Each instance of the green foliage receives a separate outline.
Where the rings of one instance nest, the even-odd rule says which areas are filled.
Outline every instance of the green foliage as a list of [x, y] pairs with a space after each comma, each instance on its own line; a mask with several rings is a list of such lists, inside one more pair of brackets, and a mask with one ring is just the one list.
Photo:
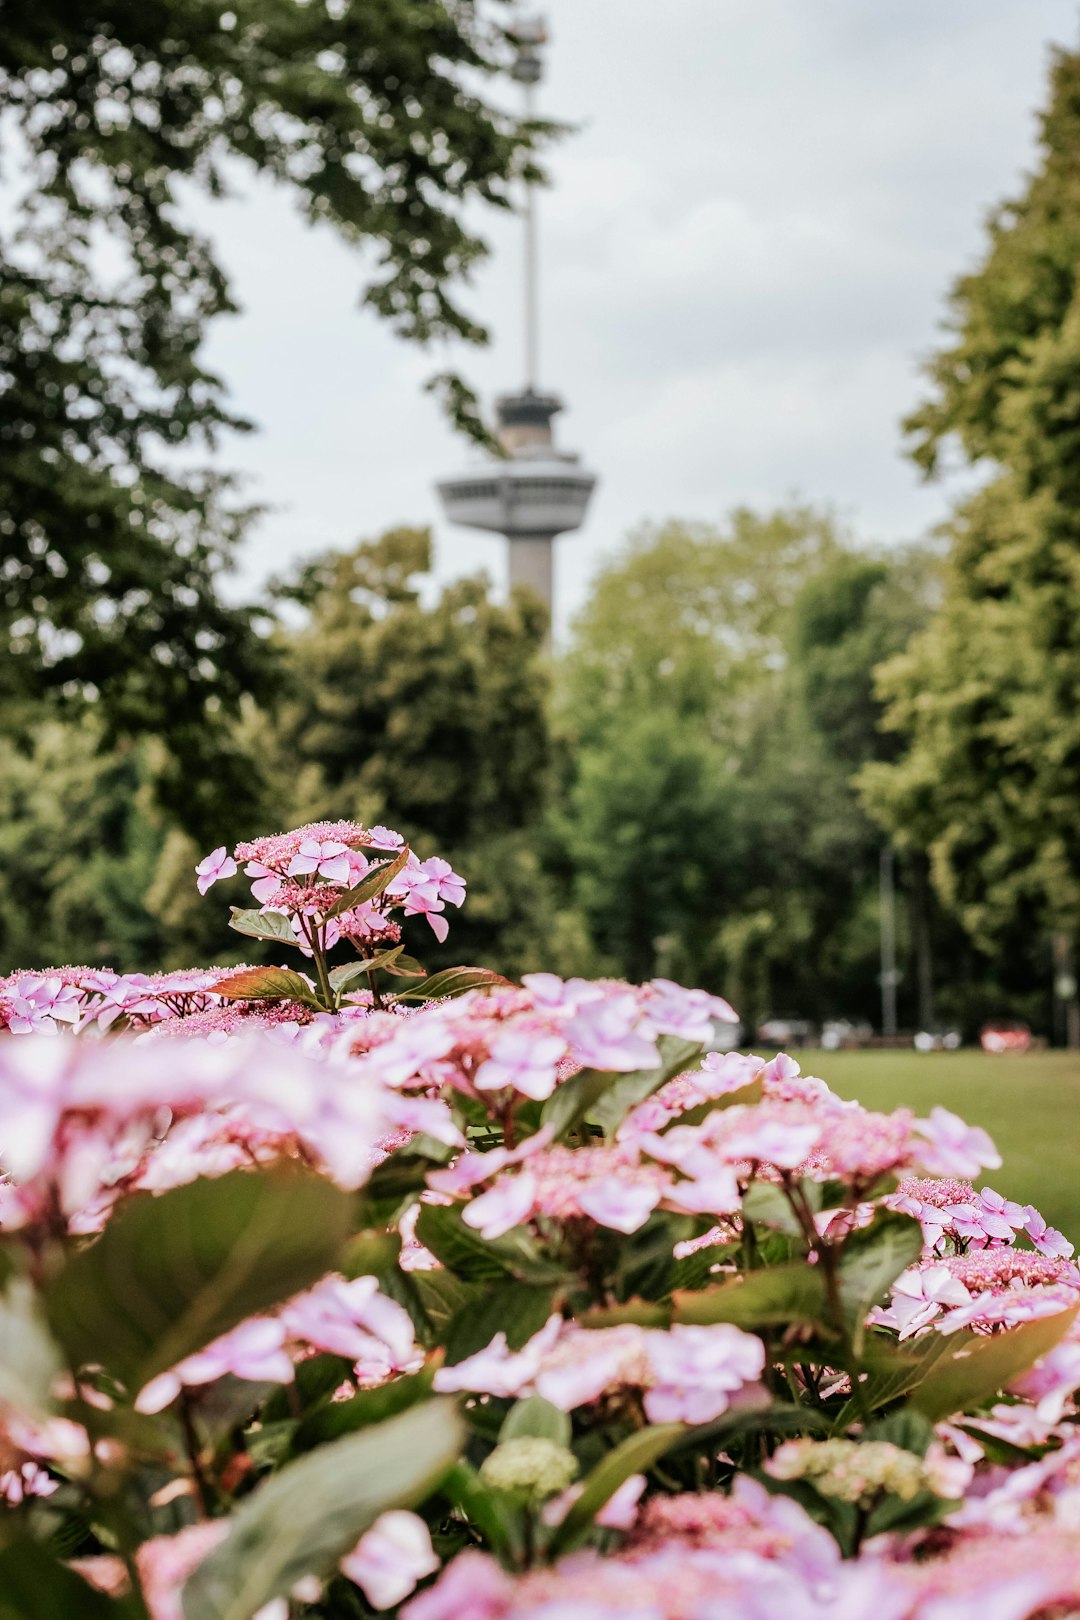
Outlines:
[[[543, 126], [522, 126], [487, 96], [487, 80], [508, 61], [500, 0], [347, 0], [330, 8], [288, 0], [241, 0], [228, 12], [196, 0], [102, 0], [90, 9], [72, 0], [12, 0], [5, 8], [0, 77], [14, 186], [9, 227], [0, 243], [0, 533], [0, 693], [10, 726], [42, 690], [97, 705], [115, 734], [156, 732], [168, 739], [173, 810], [201, 838], [220, 831], [229, 809], [250, 801], [251, 763], [238, 756], [227, 725], [247, 692], [265, 691], [275, 672], [257, 614], [224, 602], [217, 585], [253, 515], [225, 476], [195, 464], [195, 457], [251, 425], [232, 414], [202, 352], [208, 326], [236, 308], [211, 245], [184, 218], [191, 196], [223, 197], [236, 176], [259, 174], [287, 187], [309, 220], [331, 226], [348, 245], [377, 248], [363, 300], [407, 339], [487, 338], [454, 291], [486, 249], [474, 225], [476, 203], [505, 208], [514, 176], [533, 169], [529, 150]], [[453, 377], [442, 384], [456, 422], [478, 437], [484, 433], [467, 388]]]
[[597, 1514], [631, 1475], [648, 1469], [687, 1432], [683, 1424], [652, 1425], [623, 1440], [602, 1459], [584, 1480], [581, 1493], [552, 1537], [551, 1550], [553, 1554], [567, 1551], [583, 1538]]
[[245, 1620], [275, 1597], [287, 1595], [294, 1583], [307, 1573], [327, 1577], [381, 1512], [420, 1503], [438, 1484], [458, 1457], [463, 1436], [461, 1423], [451, 1402], [434, 1401], [413, 1407], [383, 1423], [328, 1444], [291, 1463], [257, 1488], [232, 1515], [228, 1536], [184, 1583], [183, 1602], [184, 1620]]
[[1074, 294], [1080, 242], [1075, 203], [1080, 193], [1080, 54], [1058, 50], [1054, 57], [1048, 106], [1042, 117], [1040, 162], [1019, 196], [999, 209], [990, 221], [983, 263], [955, 283], [950, 300], [950, 338], [928, 365], [929, 398], [909, 422], [915, 458], [931, 473], [957, 447], [969, 463], [996, 470], [991, 482], [960, 503], [948, 527], [950, 547], [943, 602], [928, 629], [882, 672], [881, 691], [906, 750], [895, 764], [865, 774], [866, 802], [899, 841], [930, 851], [937, 890], [973, 934], [1001, 949], [1051, 930], [1074, 938], [1080, 925], [1080, 838], [1073, 809], [1080, 789], [1080, 643], [1075, 608], [1080, 571], [1080, 502], [1076, 450], [1080, 437], [1080, 396], [1076, 389], [1079, 324]]
[[1075, 1320], [1080, 1306], [1019, 1325], [1002, 1335], [980, 1336], [972, 1334], [955, 1335], [951, 1354], [938, 1360], [922, 1380], [910, 1398], [914, 1409], [933, 1423], [955, 1412], [983, 1404], [1048, 1352], [1064, 1337]]
[[467, 876], [470, 896], [462, 913], [454, 916], [451, 946], [425, 945], [424, 960], [436, 968], [460, 960], [486, 961], [515, 974], [549, 965], [559, 949], [567, 971], [589, 967], [588, 949], [543, 865], [541, 824], [552, 777], [546, 678], [542, 653], [545, 623], [542, 607], [526, 593], [505, 606], [492, 601], [486, 581], [468, 578], [446, 587], [433, 598], [424, 578], [432, 563], [428, 531], [394, 530], [347, 553], [331, 553], [307, 565], [277, 592], [302, 607], [305, 623], [279, 637], [289, 673], [287, 693], [273, 716], [261, 717], [251, 743], [278, 763], [271, 773], [289, 795], [280, 806], [280, 820], [309, 820], [347, 808], [370, 824], [390, 818], [422, 857], [436, 850]]
[[143, 1384], [247, 1318], [314, 1283], [337, 1264], [349, 1230], [350, 1198], [326, 1180], [298, 1173], [237, 1171], [213, 1180], [203, 1179], [157, 1196], [145, 1195], [130, 1201], [95, 1242], [71, 1255], [49, 1285], [46, 1302], [51, 1328], [73, 1363], [100, 1362], [135, 1394]]
[[723, 529], [672, 524], [643, 532], [600, 574], [558, 673], [558, 713], [568, 755], [564, 801], [552, 818], [553, 832], [597, 948], [632, 980], [658, 973], [724, 990], [751, 1026], [768, 1014], [876, 1016], [879, 996], [876, 898], [879, 837], [857, 799], [849, 779], [860, 765], [885, 753], [872, 671], [924, 622], [935, 593], [936, 561], [921, 550], [879, 554], [856, 550], [830, 514], [795, 506], [764, 516], [738, 510]]
[[52, 1381], [59, 1369], [59, 1358], [42, 1316], [39, 1301], [29, 1283], [22, 1277], [12, 1277], [0, 1299], [0, 1402], [14, 1410], [41, 1417], [49, 1413], [49, 1398]]

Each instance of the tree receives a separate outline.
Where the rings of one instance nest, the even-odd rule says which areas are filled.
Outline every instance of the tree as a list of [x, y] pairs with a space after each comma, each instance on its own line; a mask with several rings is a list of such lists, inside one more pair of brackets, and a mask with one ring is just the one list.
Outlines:
[[[200, 352], [208, 323], [236, 308], [212, 247], [185, 222], [181, 203], [193, 188], [220, 197], [238, 166], [269, 176], [291, 189], [307, 217], [380, 254], [364, 300], [408, 339], [484, 338], [453, 289], [485, 249], [473, 226], [475, 202], [506, 206], [509, 181], [528, 164], [532, 134], [484, 96], [484, 82], [508, 59], [499, 0], [232, 0], [8, 0], [0, 33], [0, 106], [5, 111], [6, 182], [18, 206], [0, 245], [0, 688], [9, 724], [42, 690], [98, 704], [109, 734], [157, 730], [167, 734], [186, 782], [220, 783], [232, 757], [220, 725], [270, 674], [257, 618], [220, 598], [216, 583], [250, 517], [226, 477], [193, 468], [192, 456], [247, 425], [232, 415]], [[233, 769], [215, 798], [235, 801], [245, 782]], [[451, 381], [448, 391], [468, 417], [468, 399]]]
[[[930, 397], [909, 422], [916, 459], [932, 474], [951, 447], [973, 465], [993, 467], [991, 482], [960, 504], [947, 530], [951, 543], [942, 604], [929, 627], [881, 675], [889, 722], [906, 740], [903, 757], [866, 775], [867, 801], [897, 839], [929, 851], [937, 890], [984, 946], [1054, 934], [1057, 964], [1068, 979], [1080, 920], [1080, 628], [1075, 614], [1080, 573], [1080, 211], [1080, 54], [1060, 51], [1054, 55], [1049, 106], [1041, 120], [1041, 162], [1020, 197], [1000, 208], [989, 224], [989, 246], [980, 267], [957, 282], [951, 296], [950, 339], [929, 364]], [[1069, 1036], [1080, 1044], [1080, 1007], [1072, 995]]]
[[729, 739], [738, 732], [741, 692], [783, 659], [783, 637], [790, 605], [808, 575], [842, 544], [841, 532], [831, 514], [795, 504], [762, 517], [745, 509], [735, 509], [723, 530], [709, 524], [676, 522], [644, 527], [632, 535], [624, 551], [599, 572], [587, 603], [574, 623], [573, 640], [560, 672], [559, 698], [582, 742], [601, 736], [613, 720], [620, 723], [628, 708], [675, 710], [686, 717], [697, 716], [715, 740]]
[[[859, 804], [851, 778], [861, 766], [896, 749], [877, 729], [882, 707], [874, 692], [873, 669], [925, 622], [935, 595], [936, 557], [922, 549], [856, 550], [827, 515], [796, 506], [764, 517], [742, 511], [721, 531], [668, 525], [640, 536], [600, 576], [560, 673], [561, 720], [570, 740], [568, 786], [556, 825], [578, 899], [597, 945], [633, 977], [661, 971], [729, 991], [751, 1025], [766, 1014], [876, 1016], [879, 1004], [877, 881], [880, 836]], [[912, 936], [929, 959], [917, 868], [906, 871], [912, 901]]]
[[484, 960], [508, 972], [557, 965], [565, 972], [590, 965], [582, 933], [543, 868], [542, 823], [551, 784], [551, 745], [547, 712], [548, 684], [542, 653], [547, 619], [538, 600], [524, 592], [505, 605], [492, 601], [484, 578], [458, 580], [431, 598], [429, 531], [396, 530], [345, 553], [331, 553], [304, 567], [278, 594], [303, 608], [304, 625], [279, 635], [289, 685], [275, 714], [260, 721], [283, 821], [355, 814], [370, 824], [385, 820], [402, 831], [422, 855], [440, 854], [454, 861], [469, 882], [469, 899], [443, 949], [432, 944], [424, 961]]

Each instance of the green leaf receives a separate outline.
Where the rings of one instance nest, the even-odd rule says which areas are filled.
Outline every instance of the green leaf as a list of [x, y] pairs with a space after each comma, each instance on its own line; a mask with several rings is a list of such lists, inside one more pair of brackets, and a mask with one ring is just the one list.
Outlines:
[[669, 1080], [688, 1069], [702, 1054], [701, 1044], [670, 1035], [661, 1035], [656, 1044], [661, 1060], [656, 1068], [618, 1075], [592, 1108], [590, 1116], [604, 1131], [610, 1141], [629, 1111], [650, 1096]]
[[542, 1122], [553, 1128], [557, 1140], [588, 1116], [601, 1126], [612, 1135], [631, 1108], [651, 1095], [676, 1074], [683, 1072], [701, 1052], [701, 1045], [670, 1036], [662, 1036], [658, 1042], [661, 1062], [657, 1067], [628, 1073], [616, 1073], [594, 1069], [584, 1069], [561, 1084], [544, 1104], [541, 1115]]
[[451, 1469], [443, 1482], [442, 1489], [449, 1501], [479, 1529], [488, 1547], [500, 1558], [507, 1559], [515, 1543], [515, 1527], [514, 1518], [501, 1495], [487, 1487], [472, 1466], [462, 1459]]
[[410, 851], [406, 844], [395, 858], [371, 869], [359, 883], [342, 893], [325, 914], [328, 921], [357, 906], [373, 899], [385, 890], [407, 863]]
[[597, 1513], [631, 1474], [647, 1471], [655, 1461], [686, 1433], [686, 1426], [678, 1423], [645, 1427], [624, 1440], [597, 1464], [585, 1479], [582, 1491], [553, 1535], [550, 1546], [552, 1556], [565, 1552], [585, 1537]]
[[393, 999], [400, 1002], [418, 1002], [455, 997], [474, 989], [487, 989], [499, 986], [512, 988], [512, 982], [500, 974], [486, 969], [462, 966], [445, 969], [426, 979], [420, 984], [397, 993]]
[[517, 1401], [508, 1413], [499, 1433], [499, 1444], [512, 1439], [530, 1437], [547, 1439], [569, 1450], [572, 1436], [572, 1425], [570, 1416], [538, 1395], [534, 1395]]
[[26, 1278], [14, 1277], [9, 1282], [0, 1302], [0, 1408], [9, 1407], [19, 1414], [43, 1419], [50, 1414], [50, 1393], [52, 1382], [61, 1365], [59, 1354], [45, 1323], [39, 1300]]
[[697, 1293], [673, 1294], [674, 1320], [681, 1323], [704, 1324], [727, 1322], [749, 1329], [798, 1323], [820, 1323], [825, 1320], [827, 1303], [824, 1279], [819, 1268], [803, 1264], [789, 1264], [751, 1273]]
[[236, 931], [254, 938], [272, 940], [297, 946], [299, 942], [287, 917], [277, 912], [263, 912], [256, 910], [245, 910], [232, 906], [229, 926]]
[[923, 1240], [920, 1224], [908, 1216], [887, 1210], [879, 1210], [869, 1226], [850, 1235], [843, 1244], [839, 1267], [839, 1292], [842, 1305], [852, 1329], [853, 1348], [859, 1353], [865, 1334], [865, 1319], [870, 1309], [884, 1301], [894, 1281], [921, 1257]]
[[662, 1133], [679, 1126], [695, 1126], [700, 1124], [713, 1113], [737, 1106], [751, 1106], [760, 1102], [763, 1095], [763, 1081], [759, 1078], [735, 1090], [710, 1099], [678, 1115], [662, 1128]]
[[100, 1238], [72, 1255], [49, 1284], [45, 1305], [54, 1334], [77, 1365], [99, 1361], [134, 1391], [253, 1314], [273, 1307], [335, 1268], [350, 1230], [351, 1198], [328, 1181], [307, 1173], [237, 1171], [215, 1179], [204, 1178], [160, 1195], [134, 1197], [110, 1220]]
[[479, 1301], [471, 1301], [455, 1316], [446, 1338], [446, 1364], [454, 1365], [486, 1347], [500, 1331], [505, 1333], [510, 1350], [518, 1350], [543, 1327], [552, 1313], [554, 1290], [551, 1285], [540, 1287], [526, 1282], [508, 1281], [487, 1288]]
[[863, 1432], [863, 1439], [888, 1442], [921, 1457], [925, 1456], [934, 1437], [933, 1425], [921, 1414], [909, 1407], [897, 1411], [867, 1426]]
[[242, 971], [222, 979], [210, 987], [213, 992], [229, 999], [257, 1000], [262, 999], [286, 999], [320, 1010], [322, 1005], [309, 983], [298, 973], [286, 967], [267, 966]]
[[387, 968], [399, 958], [404, 948], [399, 945], [379, 953], [367, 960], [357, 960], [337, 966], [330, 971], [328, 976], [331, 988], [337, 992], [344, 990], [348, 985], [376, 970]]
[[479, 1304], [486, 1286], [479, 1283], [466, 1283], [449, 1271], [444, 1270], [418, 1271], [397, 1274], [407, 1279], [407, 1287], [414, 1291], [435, 1344], [443, 1345], [453, 1318], [470, 1299]]
[[408, 977], [426, 977], [427, 971], [417, 959], [407, 954], [401, 954], [391, 963], [384, 963], [384, 969], [393, 976]]
[[[783, 1190], [774, 1184], [755, 1180], [749, 1188], [742, 1201], [742, 1215], [755, 1226], [765, 1226], [803, 1239], [803, 1230]], [[804, 1253], [806, 1246], [804, 1239], [802, 1247]]]
[[430, 1399], [437, 1360], [431, 1360], [419, 1373], [400, 1376], [379, 1387], [361, 1391], [346, 1400], [326, 1400], [303, 1418], [294, 1440], [294, 1450], [301, 1452], [384, 1422], [419, 1403]]
[[953, 1342], [953, 1354], [930, 1371], [911, 1397], [911, 1406], [933, 1422], [983, 1404], [1047, 1353], [1065, 1336], [1080, 1311], [1080, 1305], [1048, 1317], [1040, 1318], [989, 1336], [957, 1334]]
[[142, 1611], [133, 1601], [113, 1600], [96, 1590], [43, 1547], [27, 1538], [19, 1538], [0, 1550], [0, 1620], [80, 1620], [135, 1620]]
[[716, 1243], [704, 1248], [697, 1249], [675, 1261], [671, 1278], [671, 1292], [699, 1291], [709, 1285], [712, 1278], [712, 1267], [725, 1263], [730, 1263], [738, 1251], [734, 1244]]
[[870, 1351], [878, 1369], [861, 1383], [861, 1401], [850, 1398], [836, 1415], [835, 1428], [838, 1433], [860, 1419], [862, 1410], [877, 1411], [906, 1395], [920, 1383], [935, 1364], [951, 1355], [953, 1348], [947, 1338], [935, 1332], [917, 1341], [903, 1345], [882, 1333], [874, 1333], [867, 1338], [862, 1350], [863, 1365], [867, 1363]]
[[516, 1229], [497, 1239], [486, 1240], [464, 1222], [460, 1208], [453, 1206], [424, 1205], [416, 1224], [416, 1236], [445, 1266], [466, 1281], [493, 1281], [509, 1277], [535, 1283], [557, 1282], [564, 1279], [564, 1272], [545, 1261], [528, 1233], [522, 1229]]
[[272, 1599], [285, 1596], [303, 1575], [330, 1577], [341, 1558], [384, 1510], [417, 1506], [437, 1487], [457, 1460], [464, 1438], [464, 1428], [451, 1401], [428, 1401], [371, 1428], [323, 1446], [292, 1462], [258, 1486], [230, 1518], [228, 1534], [186, 1581], [182, 1596], [185, 1620], [247, 1620]]

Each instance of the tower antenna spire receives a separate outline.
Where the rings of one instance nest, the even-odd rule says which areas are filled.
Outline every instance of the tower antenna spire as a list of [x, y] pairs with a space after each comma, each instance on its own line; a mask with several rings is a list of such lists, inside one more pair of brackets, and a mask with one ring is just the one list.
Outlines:
[[[537, 390], [539, 332], [536, 195], [534, 182], [526, 181], [523, 208], [524, 260], [524, 352], [526, 393]], [[517, 49], [511, 76], [522, 85], [525, 120], [530, 123], [536, 118], [536, 89], [543, 76], [542, 49], [548, 38], [545, 23], [540, 16], [521, 17], [509, 31]]]
[[[502, 395], [497, 401], [498, 432], [503, 455], [436, 484], [449, 522], [501, 534], [508, 540], [510, 588], [525, 587], [540, 595], [551, 613], [553, 594], [553, 542], [558, 535], [580, 528], [597, 478], [582, 466], [579, 456], [556, 448], [551, 423], [563, 404], [557, 395], [539, 391], [539, 301], [535, 186], [526, 181], [522, 212], [524, 243], [524, 387], [520, 393]], [[535, 90], [543, 75], [542, 49], [549, 37], [542, 17], [522, 14], [508, 31], [516, 52], [509, 73], [523, 87], [525, 119], [535, 118]]]

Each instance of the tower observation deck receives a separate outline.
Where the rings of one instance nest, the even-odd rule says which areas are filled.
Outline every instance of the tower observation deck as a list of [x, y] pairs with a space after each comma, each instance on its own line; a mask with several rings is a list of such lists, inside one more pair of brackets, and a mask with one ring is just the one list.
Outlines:
[[[575, 454], [556, 448], [552, 420], [563, 407], [558, 396], [538, 388], [537, 243], [534, 187], [527, 186], [523, 210], [525, 236], [524, 287], [525, 386], [520, 392], [503, 395], [496, 401], [497, 431], [504, 456], [480, 461], [467, 471], [438, 481], [436, 486], [449, 522], [502, 535], [508, 540], [510, 586], [529, 586], [541, 596], [551, 612], [553, 594], [553, 544], [556, 537], [581, 527], [596, 480]], [[526, 117], [534, 116], [534, 90], [542, 75], [541, 47], [546, 43], [546, 31], [540, 18], [522, 19], [512, 31], [518, 51], [512, 74], [524, 87]]]

